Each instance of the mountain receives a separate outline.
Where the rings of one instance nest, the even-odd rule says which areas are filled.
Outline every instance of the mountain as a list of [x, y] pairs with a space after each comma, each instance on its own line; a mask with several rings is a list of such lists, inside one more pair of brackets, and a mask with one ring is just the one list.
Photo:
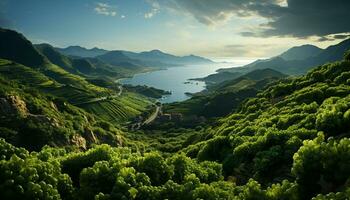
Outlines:
[[63, 54], [67, 56], [80, 57], [86, 58], [89, 57], [95, 57], [101, 55], [102, 55], [108, 52], [107, 50], [101, 49], [94, 47], [96, 48], [89, 49], [79, 46], [70, 46], [66, 48], [56, 48], [56, 50]]
[[207, 58], [202, 57], [194, 55], [188, 55], [190, 56], [185, 56], [181, 57], [182, 62], [189, 64], [210, 64], [214, 63], [213, 61]]
[[163, 52], [159, 50], [153, 50], [151, 51], [147, 51], [139, 53], [129, 52], [124, 51], [124, 54], [129, 57], [135, 59], [139, 60], [146, 63], [151, 64], [158, 66], [180, 65], [195, 64], [209, 64], [214, 62], [210, 60], [205, 58], [193, 55], [185, 56], [176, 56], [166, 53]]
[[77, 46], [70, 46], [66, 48], [54, 48], [59, 52], [64, 55], [72, 57], [92, 58], [97, 57], [102, 60], [106, 59], [110, 63], [116, 64], [125, 63], [131, 63], [135, 65], [142, 65], [152, 67], [169, 67], [178, 65], [197, 64], [208, 64], [214, 62], [210, 60], [199, 56], [192, 55], [180, 57], [165, 53], [159, 50], [144, 51], [139, 53], [128, 51], [117, 50], [113, 51], [109, 51], [102, 49], [97, 48], [89, 49], [83, 47]]
[[109, 64], [117, 66], [122, 66], [126, 67], [130, 69], [137, 69], [142, 68], [143, 65], [145, 67], [146, 65], [140, 61], [136, 59], [131, 58], [125, 55], [123, 51], [111, 51], [107, 53], [96, 57], [98, 59]]
[[32, 67], [38, 68], [46, 64], [47, 61], [44, 56], [37, 52], [35, 48], [32, 46], [31, 42], [26, 39], [23, 35], [11, 30], [5, 29], [0, 28], [0, 58], [4, 58], [10, 60], [14, 60], [21, 64], [26, 65]]
[[[299, 75], [304, 74], [310, 69], [316, 66], [324, 64], [328, 62], [332, 62], [337, 61], [342, 59], [344, 54], [346, 50], [350, 49], [350, 38], [337, 44], [320, 51], [316, 48], [308, 45], [299, 47], [292, 48], [278, 56], [269, 59], [263, 60], [258, 60], [252, 63], [242, 67], [239, 67], [223, 69], [218, 70], [218, 72], [237, 72], [246, 73], [253, 70], [258, 69], [270, 68], [281, 72], [290, 75]], [[310, 51], [309, 53], [305, 53], [306, 49]], [[303, 51], [307, 56], [302, 56]], [[289, 60], [293, 58], [293, 60]]]
[[[42, 54], [46, 56], [51, 62], [63, 68], [69, 72], [75, 74], [83, 76], [88, 78], [103, 77], [114, 79], [120, 78], [127, 77], [134, 74], [146, 71], [147, 69], [143, 67], [137, 66], [131, 63], [127, 63], [126, 60], [115, 54], [111, 57], [116, 60], [124, 62], [114, 62], [110, 59], [107, 59], [109, 54], [113, 54], [113, 52], [106, 53], [106, 56], [97, 57], [91, 58], [85, 58], [66, 56], [62, 54], [49, 44], [39, 44], [35, 45], [36, 49]], [[106, 62], [103, 61], [106, 57]]]
[[33, 46], [43, 55], [52, 63], [57, 65], [72, 73], [77, 73], [76, 69], [72, 66], [72, 60], [66, 56], [65, 56], [60, 53], [50, 45], [48, 44], [38, 44]]
[[350, 49], [350, 39], [348, 39], [343, 41], [338, 44], [330, 46], [324, 50], [318, 55], [313, 58], [315, 60], [314, 62], [318, 61], [318, 63], [322, 63], [338, 61], [342, 59], [344, 55], [345, 52]]
[[322, 49], [312, 45], [303, 45], [301, 46], [293, 47], [288, 50], [277, 57], [280, 57], [287, 61], [294, 60], [303, 60], [317, 55], [322, 52]]

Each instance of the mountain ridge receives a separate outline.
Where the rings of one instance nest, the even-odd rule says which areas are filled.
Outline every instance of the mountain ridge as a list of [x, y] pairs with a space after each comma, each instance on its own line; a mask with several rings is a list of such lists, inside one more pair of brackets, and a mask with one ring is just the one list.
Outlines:
[[164, 52], [158, 49], [154, 49], [149, 51], [144, 51], [137, 53], [137, 52], [122, 50], [109, 50], [101, 49], [96, 47], [89, 49], [79, 46], [69, 46], [65, 48], [60, 48], [56, 47], [55, 49], [61, 53], [67, 56], [74, 57], [93, 58], [102, 57], [106, 54], [119, 52], [125, 56], [129, 57], [129, 59], [134, 59], [134, 63], [137, 59], [138, 64], [143, 65], [158, 67], [168, 67], [180, 65], [197, 64], [206, 64], [215, 63], [211, 60], [200, 56], [195, 55], [177, 56]]
[[326, 64], [324, 63], [337, 61], [342, 59], [344, 54], [346, 50], [350, 49], [350, 39], [346, 39], [337, 44], [328, 47], [320, 51], [312, 45], [311, 49], [317, 49], [307, 57], [301, 60], [296, 59], [290, 60], [284, 58], [296, 57], [293, 55], [287, 54], [293, 52], [303, 47], [310, 48], [310, 45], [295, 47], [291, 48], [279, 55], [268, 59], [260, 59], [253, 62], [247, 65], [239, 67], [220, 69], [216, 72], [231, 72], [247, 73], [255, 69], [259, 69], [270, 68], [281, 72], [290, 75], [300, 75], [304, 74], [309, 70], [319, 65]]

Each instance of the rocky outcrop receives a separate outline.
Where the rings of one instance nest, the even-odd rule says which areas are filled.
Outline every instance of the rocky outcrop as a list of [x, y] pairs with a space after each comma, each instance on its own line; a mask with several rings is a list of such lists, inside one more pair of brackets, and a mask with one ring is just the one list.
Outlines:
[[47, 124], [54, 127], [60, 127], [60, 124], [58, 120], [54, 118], [49, 117], [45, 115], [37, 115], [29, 114], [28, 117], [32, 120], [38, 123], [45, 124]]
[[86, 150], [87, 148], [85, 137], [84, 139], [83, 137], [79, 135], [75, 135], [71, 138], [70, 143], [75, 146], [76, 146], [81, 149]]
[[25, 102], [18, 96], [12, 95], [6, 97], [0, 98], [0, 113], [2, 117], [19, 115], [23, 117], [26, 117], [28, 114], [29, 113]]

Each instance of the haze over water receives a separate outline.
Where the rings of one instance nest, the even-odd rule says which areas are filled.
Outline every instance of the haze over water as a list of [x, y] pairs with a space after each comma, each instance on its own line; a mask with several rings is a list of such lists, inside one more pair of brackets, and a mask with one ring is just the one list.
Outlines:
[[196, 65], [176, 67], [171, 67], [167, 69], [158, 71], [150, 72], [146, 73], [138, 74], [131, 78], [123, 79], [120, 81], [122, 84], [141, 85], [145, 85], [172, 92], [172, 94], [164, 97], [159, 100], [163, 103], [169, 103], [174, 102], [183, 101], [190, 98], [190, 96], [186, 95], [187, 92], [194, 93], [202, 91], [206, 86], [204, 82], [198, 81], [190, 81], [187, 79], [196, 78], [200, 78], [215, 73], [215, 71], [221, 68], [238, 67], [252, 62], [252, 60], [244, 60], [240, 59], [238, 62], [226, 63], [218, 63], [207, 65]]

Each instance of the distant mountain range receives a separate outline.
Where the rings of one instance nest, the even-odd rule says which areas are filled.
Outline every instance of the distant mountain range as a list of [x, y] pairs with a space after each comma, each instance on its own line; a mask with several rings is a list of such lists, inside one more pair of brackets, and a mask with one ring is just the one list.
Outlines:
[[118, 50], [110, 51], [102, 49], [97, 48], [87, 49], [83, 47], [77, 46], [71, 46], [66, 48], [56, 48], [57, 51], [64, 55], [72, 57], [89, 58], [98, 58], [108, 63], [112, 64], [127, 63], [137, 65], [152, 67], [168, 67], [181, 65], [200, 64], [207, 64], [214, 63], [209, 59], [198, 56], [193, 55], [185, 56], [176, 56], [163, 52], [159, 50], [146, 51], [138, 53], [129, 51]]
[[304, 45], [291, 48], [279, 55], [269, 59], [257, 60], [247, 65], [240, 67], [234, 67], [230, 68], [220, 69], [214, 74], [212, 74], [206, 77], [193, 79], [196, 80], [205, 81], [208, 85], [217, 84], [228, 80], [232, 80], [240, 76], [255, 70], [262, 69], [272, 69], [288, 75], [300, 75], [304, 74], [311, 69], [318, 66], [326, 63], [331, 62], [337, 61], [342, 59], [345, 52], [350, 49], [350, 39], [341, 42], [335, 45], [329, 47], [325, 49], [322, 49], [312, 45]]
[[229, 68], [225, 69], [218, 70], [218, 72], [235, 72], [246, 73], [253, 70], [258, 69], [263, 69], [268, 68], [276, 70], [289, 75], [299, 75], [304, 74], [310, 69], [328, 62], [332, 62], [337, 61], [342, 59], [345, 52], [350, 49], [350, 39], [342, 41], [338, 44], [329, 47], [325, 49], [321, 49], [315, 46], [309, 45], [305, 45], [297, 47], [293, 47], [280, 55], [264, 60], [258, 60], [252, 63], [242, 67]]
[[65, 55], [70, 56], [82, 57], [84, 58], [95, 57], [101, 55], [102, 55], [108, 52], [107, 50], [101, 49], [94, 47], [96, 48], [89, 49], [79, 46], [70, 46], [66, 48], [56, 48], [57, 51]]

